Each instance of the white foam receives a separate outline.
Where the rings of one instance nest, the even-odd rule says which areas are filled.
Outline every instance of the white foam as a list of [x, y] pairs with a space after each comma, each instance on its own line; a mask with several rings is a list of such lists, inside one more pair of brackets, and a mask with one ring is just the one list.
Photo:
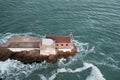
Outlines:
[[[10, 59], [7, 60], [3, 62], [0, 61], [0, 77], [4, 78], [5, 76], [5, 80], [9, 80], [10, 77], [14, 78], [16, 80], [23, 80], [23, 78], [27, 77], [34, 71], [38, 69], [40, 70], [41, 69], [47, 68], [46, 62], [45, 61], [39, 64], [39, 63], [28, 64], [24, 64], [19, 61], [15, 60], [8, 60]], [[23, 77], [20, 77], [21, 76]]]
[[40, 74], [39, 76], [40, 76], [42, 80], [47, 80], [47, 79], [44, 75]]
[[87, 80], [106, 80], [103, 76], [101, 72], [97, 67], [92, 64], [86, 63], [83, 64], [87, 65], [85, 66], [92, 67], [92, 70], [90, 74], [86, 79]]
[[89, 46], [89, 44], [87, 43], [81, 43], [83, 42], [80, 43], [79, 41], [75, 40], [73, 40], [74, 43], [77, 47], [78, 52], [79, 52], [83, 51], [88, 50]]
[[58, 60], [58, 66], [60, 66], [61, 67], [67, 65], [63, 62], [67, 60], [64, 58], [62, 58]]
[[[32, 65], [28, 64], [26, 65], [21, 63], [21, 62], [14, 60], [8, 60], [4, 62], [0, 62], [0, 69], [1, 73], [0, 71], [1, 74], [8, 73], [5, 75], [9, 75], [11, 74], [15, 76], [12, 76], [16, 78], [14, 79], [19, 79], [19, 76], [17, 75], [22, 75], [22, 74], [26, 75], [23, 77], [26, 77], [30, 75], [30, 73], [31, 73], [35, 70], [42, 68], [43, 70], [43, 68], [47, 68], [46, 63], [47, 62], [43, 62], [40, 64], [35, 64], [37, 63], [33, 64], [30, 64]], [[81, 72], [89, 68], [93, 68], [92, 69], [89, 76], [85, 79], [88, 80], [106, 80], [103, 76], [100, 70], [94, 65], [90, 63], [83, 63], [83, 67], [80, 67], [73, 70], [74, 69], [68, 68], [60, 68], [52, 72], [52, 75], [49, 77], [44, 76], [46, 75], [41, 74], [39, 75], [42, 80], [54, 80], [57, 76], [59, 73], [76, 73]], [[11, 72], [11, 67], [13, 71], [15, 70], [14, 69], [18, 71], [15, 72]], [[19, 70], [19, 74], [18, 72]]]
[[5, 72], [9, 72], [9, 66], [10, 64], [8, 59], [6, 62], [2, 62], [4, 61], [0, 62], [0, 70], [3, 75]]
[[94, 65], [90, 63], [84, 63], [84, 66], [79, 68], [77, 68], [74, 70], [73, 70], [69, 68], [63, 68], [57, 69], [55, 73], [54, 73], [49, 77], [48, 78], [41, 74], [40, 73], [40, 78], [43, 80], [54, 80], [59, 73], [74, 73], [81, 72], [89, 68], [93, 68], [92, 69], [89, 76], [85, 79], [88, 80], [106, 80], [103, 76], [99, 69]]
[[14, 34], [10, 33], [7, 33], [2, 35], [1, 33], [0, 39], [0, 43], [4, 43]]
[[95, 53], [95, 47], [94, 46], [92, 47], [89, 46], [89, 43], [85, 43], [77, 41], [78, 40], [73, 40], [74, 43], [77, 47], [77, 52], [79, 53], [75, 54], [78, 56], [75, 56], [75, 59], [78, 59], [83, 60], [88, 54]]

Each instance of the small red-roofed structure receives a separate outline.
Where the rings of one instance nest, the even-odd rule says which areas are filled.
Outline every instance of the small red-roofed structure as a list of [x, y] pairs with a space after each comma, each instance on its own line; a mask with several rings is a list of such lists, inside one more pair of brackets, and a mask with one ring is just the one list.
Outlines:
[[59, 49], [71, 49], [72, 44], [71, 37], [71, 36], [66, 35], [68, 36], [64, 35], [63, 36], [61, 35], [46, 35], [46, 38], [50, 39], [49, 38], [54, 40], [56, 44], [56, 48]]

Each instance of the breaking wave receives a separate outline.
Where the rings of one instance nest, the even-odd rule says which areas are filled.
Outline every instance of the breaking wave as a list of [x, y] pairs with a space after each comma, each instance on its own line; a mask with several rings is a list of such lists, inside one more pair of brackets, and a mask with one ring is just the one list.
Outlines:
[[[6, 80], [10, 80], [14, 79], [17, 80], [21, 80], [23, 79], [19, 76], [22, 76], [24, 78], [28, 77], [30, 74], [36, 70], [45, 69], [48, 67], [49, 63], [45, 62], [45, 61], [41, 63], [26, 64], [26, 65], [21, 63], [21, 62], [14, 60], [8, 60], [4, 62], [0, 62], [1, 67], [0, 68], [1, 73], [0, 71], [0, 77], [1, 77]], [[79, 73], [88, 69], [88, 68], [92, 68], [92, 69], [89, 76], [87, 76], [86, 80], [105, 80], [105, 79], [102, 74], [100, 70], [94, 65], [90, 63], [84, 62], [83, 65], [84, 63], [83, 67], [80, 67], [73, 70], [74, 69], [68, 68], [59, 68], [55, 70], [54, 69], [51, 73], [51, 76], [49, 77], [42, 74], [38, 74], [39, 77], [43, 80], [55, 80], [55, 79], [57, 76], [58, 75], [61, 73]]]
[[[86, 55], [92, 53], [90, 52], [94, 52], [95, 47], [90, 48], [89, 45], [89, 43], [80, 43], [79, 41], [75, 40], [72, 41], [77, 45], [78, 51], [78, 53], [74, 56], [67, 58], [69, 59], [65, 59], [63, 58], [58, 60], [57, 62], [53, 63], [49, 63], [45, 61], [44, 61], [40, 63], [24, 64], [19, 61], [15, 60], [10, 60], [10, 59], [3, 62], [4, 61], [0, 61], [0, 78], [3, 78], [3, 80], [18, 80], [29, 79], [27, 78], [31, 76], [29, 75], [32, 75], [35, 71], [39, 71], [40, 72], [36, 74], [38, 78], [38, 80], [55, 80], [59, 74], [64, 73], [81, 73], [86, 70], [90, 68], [91, 68], [90, 74], [84, 79], [87, 80], [106, 80], [103, 76], [101, 72], [94, 64], [84, 61], [83, 60], [83, 59]], [[13, 35], [17, 35], [16, 34], [9, 33], [2, 35], [1, 33], [0, 36], [0, 43], [3, 43]], [[79, 60], [81, 60], [81, 62], [83, 65], [84, 66], [75, 67], [74, 69], [70, 67], [70, 66], [76, 62], [77, 62], [77, 65], [80, 65]], [[46, 70], [51, 69], [52, 66], [55, 69], [50, 70], [49, 73], [42, 73], [42, 71], [48, 69]], [[29, 33], [25, 33], [23, 34], [20, 35], [35, 35], [37, 34]]]
[[43, 68], [47, 68], [46, 63], [45, 65], [45, 61], [39, 64], [35, 63], [31, 64], [24, 64], [16, 60], [7, 60], [3, 62], [0, 62], [1, 67], [0, 68], [0, 77], [6, 80], [15, 80], [13, 79], [18, 80], [22, 80], [20, 76], [24, 77], [23, 78], [27, 77], [35, 70], [42, 68], [43, 70]]
[[77, 68], [74, 70], [73, 70], [69, 68], [66, 69], [66, 68], [57, 69], [56, 72], [57, 73], [55, 73], [51, 76], [48, 78], [47, 78], [43, 75], [41, 74], [39, 75], [42, 80], [54, 80], [59, 73], [74, 73], [81, 72], [91, 67], [92, 69], [91, 73], [90, 74], [86, 79], [87, 80], [105, 80], [105, 79], [100, 71], [97, 67], [90, 63], [84, 63], [84, 66], [81, 68]]

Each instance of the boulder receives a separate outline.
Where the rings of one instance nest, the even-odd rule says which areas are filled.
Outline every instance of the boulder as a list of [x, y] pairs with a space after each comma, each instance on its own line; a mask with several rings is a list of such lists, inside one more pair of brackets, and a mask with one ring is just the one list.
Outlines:
[[49, 54], [48, 61], [52, 62], [56, 61], [56, 57], [58, 57], [54, 55], [50, 55]]
[[4, 61], [10, 58], [13, 52], [6, 48], [0, 48], [0, 61]]

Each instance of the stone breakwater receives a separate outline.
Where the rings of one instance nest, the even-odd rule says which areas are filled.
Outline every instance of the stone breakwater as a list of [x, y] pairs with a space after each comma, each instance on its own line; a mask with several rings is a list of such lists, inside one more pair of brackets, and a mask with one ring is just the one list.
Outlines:
[[35, 48], [35, 50], [25, 51], [18, 52], [14, 52], [6, 48], [0, 48], [0, 61], [4, 61], [8, 59], [14, 59], [20, 61], [24, 63], [30, 63], [44, 61], [45, 60], [51, 62], [56, 61], [58, 59], [62, 58], [66, 58], [70, 56], [73, 56], [77, 51], [77, 49], [75, 45], [74, 48], [70, 51], [72, 52], [68, 51], [65, 52], [61, 51], [57, 51], [57, 54], [55, 55], [48, 55], [50, 56], [44, 55], [40, 55], [40, 50], [36, 50]]

